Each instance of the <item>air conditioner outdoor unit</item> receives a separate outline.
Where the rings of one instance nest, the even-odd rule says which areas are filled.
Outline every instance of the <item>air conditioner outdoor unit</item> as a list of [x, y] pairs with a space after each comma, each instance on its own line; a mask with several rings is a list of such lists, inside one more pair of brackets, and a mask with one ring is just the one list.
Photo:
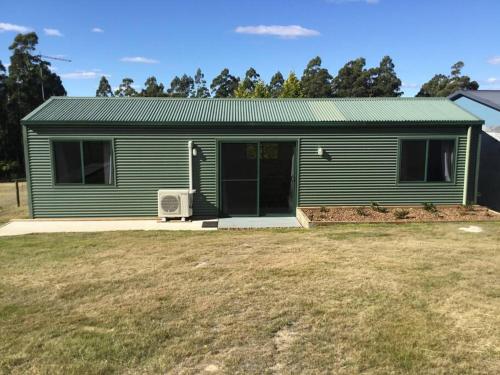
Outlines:
[[192, 216], [192, 203], [193, 191], [186, 189], [163, 189], [158, 191], [158, 216], [161, 218], [182, 218], [183, 220], [188, 217]]

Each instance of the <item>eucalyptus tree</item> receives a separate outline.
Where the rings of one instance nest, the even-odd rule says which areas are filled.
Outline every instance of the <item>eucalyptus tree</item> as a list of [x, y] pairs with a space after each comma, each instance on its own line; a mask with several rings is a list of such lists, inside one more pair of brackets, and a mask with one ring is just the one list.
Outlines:
[[138, 93], [133, 86], [134, 80], [130, 78], [123, 78], [117, 90], [115, 90], [115, 96], [120, 97], [132, 97], [140, 95]]
[[164, 87], [163, 83], [158, 83], [156, 77], [152, 76], [151, 76], [146, 79], [146, 80], [144, 84], [144, 89], [142, 90], [140, 95], [146, 97], [161, 97], [165, 96]]
[[268, 91], [271, 97], [275, 98], [279, 97], [283, 89], [284, 82], [284, 78], [281, 72], [277, 71], [271, 78], [270, 82], [268, 86]]
[[240, 79], [237, 77], [230, 74], [229, 69], [224, 68], [219, 75], [214, 78], [210, 86], [210, 88], [215, 98], [226, 98], [235, 96], [235, 92], [238, 86]]
[[185, 74], [180, 77], [175, 76], [171, 82], [170, 87], [167, 91], [168, 96], [175, 97], [182, 97], [186, 98], [192, 96], [193, 96], [194, 86], [194, 79]]
[[23, 174], [24, 166], [22, 135], [20, 120], [46, 100], [52, 96], [62, 96], [67, 95], [60, 77], [50, 69], [51, 64], [35, 52], [38, 44], [38, 35], [34, 32], [23, 34], [17, 34], [9, 48], [11, 52], [10, 62], [7, 76], [2, 69], [2, 89], [7, 96], [6, 102], [2, 103], [6, 109], [3, 115], [2, 136], [2, 157], [7, 164], [13, 166], [13, 173]]
[[471, 79], [469, 76], [460, 74], [465, 64], [461, 61], [459, 61], [451, 66], [451, 71], [449, 75], [441, 74], [437, 74], [427, 82], [423, 84], [416, 96], [427, 97], [437, 96], [438, 97], [445, 97], [458, 90], [477, 90], [479, 86], [478, 82]]
[[333, 78], [326, 68], [321, 67], [322, 59], [318, 56], [309, 61], [305, 69], [301, 78], [301, 86], [304, 97], [318, 98], [332, 97], [332, 91], [331, 82]]
[[198, 98], [205, 98], [210, 97], [210, 92], [207, 87], [206, 84], [206, 80], [204, 79], [204, 75], [201, 70], [202, 69], [198, 68], [195, 74], [194, 79], [194, 87], [193, 91], [192, 96]]
[[402, 82], [398, 77], [395, 71], [395, 66], [392, 60], [389, 56], [384, 56], [381, 61], [378, 67], [372, 69], [372, 77], [371, 96], [378, 97], [399, 97], [404, 93], [400, 90]]
[[332, 82], [332, 94], [336, 97], [367, 97], [371, 96], [372, 76], [372, 71], [365, 69], [366, 61], [363, 57], [353, 60], [346, 63], [339, 71], [337, 75]]
[[102, 76], [99, 82], [98, 89], [97, 87], [96, 93], [96, 97], [110, 97], [114, 96], [113, 93], [111, 86], [109, 82], [105, 76]]

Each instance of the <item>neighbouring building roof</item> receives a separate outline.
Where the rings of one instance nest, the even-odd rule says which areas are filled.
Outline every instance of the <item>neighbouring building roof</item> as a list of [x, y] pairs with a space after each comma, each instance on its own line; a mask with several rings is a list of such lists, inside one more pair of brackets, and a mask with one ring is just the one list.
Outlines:
[[385, 124], [396, 123], [403, 124], [407, 123], [450, 124], [482, 124], [482, 120], [445, 98], [357, 98], [335, 99], [212, 99], [144, 98], [102, 98], [80, 97], [53, 97], [22, 119], [23, 124], [76, 124], [109, 125], [113, 124], [148, 125], [176, 124], [182, 125], [217, 124], [261, 124], [278, 123], [283, 125], [312, 124], [361, 124], [372, 123]]
[[485, 105], [494, 109], [500, 112], [500, 90], [460, 90], [455, 92], [448, 97], [451, 100], [455, 100], [461, 97], [465, 97]]

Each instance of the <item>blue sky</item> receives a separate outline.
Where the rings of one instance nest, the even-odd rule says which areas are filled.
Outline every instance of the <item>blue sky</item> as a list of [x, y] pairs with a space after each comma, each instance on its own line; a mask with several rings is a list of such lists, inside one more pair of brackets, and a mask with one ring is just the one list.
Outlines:
[[186, 73], [193, 75], [197, 67], [201, 67], [208, 82], [226, 66], [234, 74], [242, 76], [249, 66], [254, 66], [266, 82], [277, 69], [285, 74], [293, 70], [300, 75], [308, 61], [316, 55], [321, 56], [324, 66], [334, 73], [349, 60], [364, 56], [369, 66], [376, 65], [386, 53], [394, 59], [397, 72], [404, 84], [405, 95], [414, 96], [420, 85], [437, 73], [449, 73], [449, 67], [458, 60], [466, 62], [464, 73], [479, 81], [482, 89], [500, 89], [500, 50], [498, 22], [500, 11], [500, 1], [495, 0], [194, 0], [134, 1], [130, 0], [30, 1], [2, 1], [0, 16], [0, 60], [8, 65], [9, 47], [17, 31], [35, 30], [40, 38], [39, 50], [44, 54], [69, 58], [71, 63], [53, 62], [54, 69], [62, 78], [69, 95], [94, 95], [100, 75], [107, 75], [113, 87], [117, 87], [123, 77], [131, 77], [140, 88], [147, 77], [154, 74], [167, 87], [174, 75]]

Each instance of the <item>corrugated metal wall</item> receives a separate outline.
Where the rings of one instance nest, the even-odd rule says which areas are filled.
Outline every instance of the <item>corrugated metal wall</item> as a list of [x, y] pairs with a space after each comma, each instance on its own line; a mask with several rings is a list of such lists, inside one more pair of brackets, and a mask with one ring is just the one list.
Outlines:
[[[396, 128], [307, 128], [279, 130], [267, 129], [190, 129], [189, 132], [174, 128], [116, 127], [84, 128], [35, 126], [28, 129], [29, 169], [31, 177], [32, 201], [34, 217], [157, 216], [156, 192], [161, 188], [188, 188], [188, 164], [187, 141], [193, 140], [199, 152], [194, 161], [194, 185], [198, 192], [195, 196], [194, 213], [199, 216], [215, 216], [217, 212], [217, 140], [228, 139], [297, 139], [300, 143], [299, 168], [299, 206], [367, 204], [374, 201], [386, 204], [411, 204], [429, 201], [438, 204], [452, 203], [458, 204], [462, 203], [463, 194], [467, 128], [400, 127]], [[113, 139], [115, 150], [116, 186], [52, 186], [50, 140], [58, 137], [81, 138], [96, 137]], [[397, 168], [398, 138], [407, 136], [432, 137], [440, 136], [455, 137], [459, 140], [456, 179], [454, 183], [397, 183]], [[325, 153], [322, 158], [317, 155], [318, 146], [324, 147]]]
[[[463, 197], [464, 176], [467, 135], [465, 130], [455, 131], [436, 129], [419, 132], [412, 130], [391, 129], [393, 131], [366, 131], [354, 133], [350, 131], [338, 132], [333, 136], [312, 135], [303, 139], [300, 163], [300, 203], [303, 207], [329, 204], [338, 205], [367, 204], [374, 201], [386, 204], [407, 204], [429, 202], [444, 204], [461, 204]], [[458, 150], [457, 167], [455, 183], [406, 183], [397, 183], [398, 155], [398, 137], [438, 137], [446, 135], [458, 138]], [[316, 151], [319, 144], [326, 151], [326, 157], [318, 158]]]

